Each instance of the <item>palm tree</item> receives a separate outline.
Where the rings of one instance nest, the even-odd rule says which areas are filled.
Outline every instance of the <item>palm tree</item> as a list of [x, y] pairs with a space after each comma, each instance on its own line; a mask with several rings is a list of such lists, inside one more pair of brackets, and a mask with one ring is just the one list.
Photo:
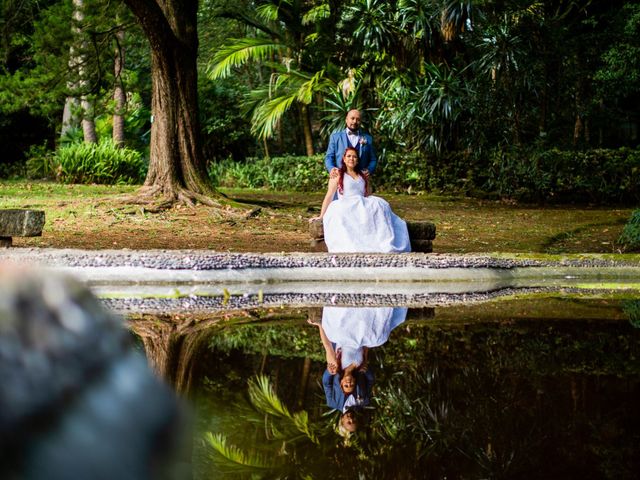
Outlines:
[[467, 96], [467, 86], [460, 72], [443, 64], [423, 64], [423, 76], [410, 73], [403, 75], [391, 75], [382, 82], [381, 97], [383, 103], [378, 120], [384, 129], [388, 131], [391, 137], [396, 139], [409, 149], [419, 149], [426, 148], [440, 154], [445, 147], [456, 140], [456, 130], [459, 119], [465, 108], [465, 100]]
[[254, 15], [236, 11], [225, 11], [220, 15], [236, 19], [255, 30], [256, 36], [234, 39], [216, 52], [209, 66], [209, 74], [212, 79], [228, 76], [234, 68], [249, 62], [257, 62], [260, 66], [269, 68], [270, 74], [266, 83], [252, 91], [247, 101], [252, 112], [252, 132], [262, 139], [273, 138], [275, 129], [292, 105], [298, 105], [301, 115], [307, 156], [314, 153], [309, 107], [316, 96], [325, 94], [337, 88], [337, 84], [326, 70], [339, 71], [326, 60], [323, 67], [318, 67], [323, 59], [317, 57], [322, 50], [314, 47], [322, 35], [320, 24], [330, 16], [329, 4], [325, 1], [309, 2], [298, 0], [268, 0], [257, 7]]

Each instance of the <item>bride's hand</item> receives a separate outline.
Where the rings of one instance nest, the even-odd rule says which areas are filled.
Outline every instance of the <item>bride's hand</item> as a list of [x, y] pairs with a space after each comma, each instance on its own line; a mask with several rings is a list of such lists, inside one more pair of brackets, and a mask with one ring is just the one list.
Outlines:
[[319, 216], [315, 216], [317, 217], [313, 217], [308, 220], [309, 223], [311, 223], [315, 221], [321, 220], [321, 217]]

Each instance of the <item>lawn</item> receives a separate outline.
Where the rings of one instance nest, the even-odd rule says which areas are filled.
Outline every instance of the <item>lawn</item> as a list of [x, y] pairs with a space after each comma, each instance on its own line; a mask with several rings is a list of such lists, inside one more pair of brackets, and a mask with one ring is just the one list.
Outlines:
[[[1, 181], [0, 186], [0, 208], [30, 208], [46, 210], [46, 222], [42, 237], [14, 238], [14, 246], [98, 249], [116, 248], [143, 249], [153, 248], [172, 249], [194, 248], [236, 252], [279, 252], [310, 251], [307, 223], [309, 218], [318, 214], [324, 192], [274, 192], [259, 190], [222, 190], [230, 199], [247, 204], [247, 213], [252, 204], [261, 208], [255, 215], [231, 214], [207, 207], [177, 208], [153, 214], [139, 206], [122, 204], [120, 197], [137, 189], [129, 186], [67, 185], [45, 182]], [[576, 206], [543, 206], [435, 195], [380, 194], [391, 203], [393, 210], [407, 220], [427, 220], [435, 223], [438, 230], [433, 252], [475, 253], [480, 252], [547, 253], [618, 253], [620, 248], [616, 241], [631, 213], [632, 208]]]

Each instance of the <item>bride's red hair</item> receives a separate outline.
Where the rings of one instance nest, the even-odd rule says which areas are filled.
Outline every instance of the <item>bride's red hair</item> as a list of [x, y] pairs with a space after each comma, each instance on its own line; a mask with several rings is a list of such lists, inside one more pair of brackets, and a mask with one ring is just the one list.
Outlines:
[[351, 147], [347, 147], [343, 153], [342, 162], [339, 172], [338, 192], [343, 195], [343, 183], [344, 175], [347, 170], [344, 160], [347, 151], [353, 151], [355, 154], [358, 161], [354, 169], [358, 175], [363, 178], [365, 186], [364, 196], [368, 196], [368, 178], [363, 174], [359, 164], [359, 157], [358, 152], [355, 148]]

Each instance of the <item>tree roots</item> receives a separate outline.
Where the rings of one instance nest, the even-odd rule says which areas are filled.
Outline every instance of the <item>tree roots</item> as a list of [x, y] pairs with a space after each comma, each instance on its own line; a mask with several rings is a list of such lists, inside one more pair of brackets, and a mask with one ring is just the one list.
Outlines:
[[169, 191], [159, 186], [143, 186], [134, 194], [121, 197], [122, 203], [139, 205], [143, 205], [146, 212], [155, 213], [159, 213], [177, 206], [195, 207], [198, 203], [221, 210], [230, 210], [230, 206], [225, 206], [213, 197], [206, 195], [184, 188], [176, 188]]

